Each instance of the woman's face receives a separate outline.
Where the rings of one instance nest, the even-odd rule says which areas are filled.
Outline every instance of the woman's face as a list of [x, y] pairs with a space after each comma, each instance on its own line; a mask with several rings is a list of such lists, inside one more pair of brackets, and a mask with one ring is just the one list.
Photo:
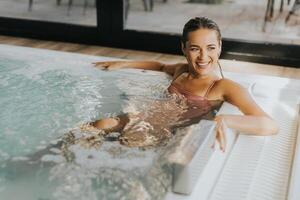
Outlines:
[[218, 39], [216, 31], [208, 29], [199, 29], [188, 33], [187, 43], [186, 41], [185, 48], [182, 44], [182, 50], [185, 55], [187, 60], [189, 64], [189, 72], [197, 76], [202, 76], [207, 75], [213, 71], [213, 67], [217, 63], [221, 50], [221, 43]]

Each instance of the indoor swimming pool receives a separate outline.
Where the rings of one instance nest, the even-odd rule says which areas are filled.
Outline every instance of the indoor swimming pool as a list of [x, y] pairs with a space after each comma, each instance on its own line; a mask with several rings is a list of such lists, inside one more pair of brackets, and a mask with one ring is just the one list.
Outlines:
[[[167, 157], [172, 152], [172, 147], [177, 141], [166, 144], [158, 145], [154, 147], [136, 148], [121, 145], [113, 134], [104, 141], [97, 140], [102, 138], [97, 138], [82, 140], [92, 146], [88, 148], [80, 143], [66, 142], [76, 135], [90, 135], [89, 131], [80, 128], [81, 125], [104, 117], [112, 117], [124, 112], [142, 112], [149, 116], [154, 116], [151, 125], [163, 120], [164, 124], [176, 120], [174, 104], [170, 104], [170, 98], [165, 91], [170, 80], [165, 74], [135, 70], [105, 71], [93, 67], [92, 62], [100, 59], [95, 57], [23, 48], [16, 48], [5, 46], [1, 46], [0, 63], [1, 97], [0, 106], [3, 108], [1, 112], [0, 141], [0, 160], [1, 164], [0, 185], [1, 197], [17, 199], [142, 199], [162, 199], [169, 190], [172, 183], [172, 166]], [[156, 104], [163, 105], [158, 110]], [[182, 139], [179, 133], [176, 140]], [[64, 141], [65, 146], [60, 144]]]
[[[175, 136], [160, 145], [154, 147], [134, 148], [119, 144], [114, 135], [91, 148], [87, 148], [77, 143], [68, 144], [65, 151], [56, 144], [69, 133], [90, 134], [79, 127], [83, 124], [104, 117], [110, 117], [127, 112], [145, 112], [149, 115], [153, 114], [149, 109], [153, 102], [165, 102], [171, 99], [165, 92], [171, 79], [166, 75], [159, 72], [128, 69], [112, 71], [104, 71], [93, 67], [92, 62], [110, 60], [117, 60], [114, 58], [90, 56], [78, 54], [4, 45], [0, 46], [0, 196], [5, 199], [41, 200], [64, 199], [109, 199], [159, 199], [172, 200], [195, 199], [232, 200], [249, 199], [296, 200], [300, 195], [296, 190], [300, 180], [299, 171], [300, 160], [299, 145], [299, 120], [300, 80], [254, 75], [244, 75], [226, 72], [225, 76], [238, 82], [248, 89], [258, 103], [279, 123], [280, 131], [278, 135], [267, 137], [249, 136], [228, 130], [228, 141], [226, 153], [222, 153], [216, 148], [211, 148], [215, 135], [213, 122], [203, 120], [199, 123], [176, 131]], [[240, 113], [231, 105], [224, 102], [218, 113]], [[162, 121], [171, 115], [167, 113], [157, 113]], [[164, 103], [166, 111], [172, 111], [173, 107]]]

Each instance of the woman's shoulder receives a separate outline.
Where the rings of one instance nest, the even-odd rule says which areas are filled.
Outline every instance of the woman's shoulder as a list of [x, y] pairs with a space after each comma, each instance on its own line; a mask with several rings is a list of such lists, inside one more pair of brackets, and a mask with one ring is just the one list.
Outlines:
[[173, 79], [175, 79], [182, 75], [182, 74], [186, 74], [184, 73], [188, 72], [188, 68], [186, 63], [179, 63], [177, 64], [176, 65], [175, 70], [173, 75]]
[[243, 86], [236, 82], [230, 79], [226, 78], [223, 78], [216, 81], [216, 86], [223, 95], [224, 96], [232, 94], [241, 93], [239, 92], [244, 92], [247, 90]]
[[220, 86], [225, 87], [223, 88], [232, 87], [242, 87], [240, 84], [230, 79], [226, 78], [222, 78], [217, 80], [216, 79], [216, 83]]

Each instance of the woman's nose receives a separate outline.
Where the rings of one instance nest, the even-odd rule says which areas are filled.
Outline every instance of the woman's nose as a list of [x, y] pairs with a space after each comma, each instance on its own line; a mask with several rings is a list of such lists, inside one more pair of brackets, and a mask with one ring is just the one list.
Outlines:
[[202, 60], [206, 58], [207, 56], [207, 52], [204, 50], [200, 51], [199, 50], [198, 59]]

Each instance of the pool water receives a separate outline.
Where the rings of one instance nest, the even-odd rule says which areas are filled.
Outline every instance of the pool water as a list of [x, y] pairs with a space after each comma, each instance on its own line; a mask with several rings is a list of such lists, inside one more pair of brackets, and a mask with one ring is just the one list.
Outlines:
[[186, 111], [186, 106], [173, 95], [169, 95], [166, 91], [171, 79], [165, 73], [132, 69], [109, 71], [95, 68], [91, 63], [96, 61], [115, 60], [111, 58], [106, 58], [4, 45], [0, 45], [0, 105], [1, 109], [0, 116], [0, 193], [1, 199], [45, 200], [64, 199], [114, 200], [125, 199], [162, 199], [169, 190], [172, 184], [172, 164], [168, 162], [168, 155], [173, 151], [175, 144], [183, 138], [184, 131], [169, 138], [162, 143], [148, 147], [131, 147], [122, 144], [117, 140], [108, 140], [99, 136], [101, 142], [96, 146], [87, 147], [80, 142], [74, 142], [76, 137], [90, 140], [91, 132], [79, 128], [82, 124], [106, 117], [113, 117], [125, 113], [143, 113], [142, 120], [133, 123], [143, 125], [137, 127], [143, 131], [151, 131], [159, 136], [169, 127], [173, 127], [186, 122], [180, 120], [180, 114]]
[[[126, 103], [130, 95], [150, 97], [152, 94], [162, 92], [165, 88], [165, 84], [168, 80], [159, 74], [146, 75], [146, 73], [135, 71], [103, 71], [94, 68], [88, 63], [82, 66], [73, 65], [69, 66], [68, 63], [58, 65], [57, 63], [39, 65], [38, 68], [49, 68], [47, 69], [37, 69], [35, 64], [29, 63], [24, 60], [19, 60], [0, 57], [0, 91], [1, 97], [0, 106], [2, 107], [1, 114], [0, 129], [1, 135], [0, 146], [2, 154], [7, 152], [8, 156], [18, 156], [36, 151], [31, 147], [39, 145], [44, 146], [51, 139], [55, 139], [69, 129], [78, 126], [79, 124], [101, 118], [119, 114]], [[15, 148], [11, 148], [11, 143], [18, 144]], [[161, 79], [161, 83], [156, 82]]]
[[56, 144], [58, 139], [62, 137], [71, 130], [78, 128], [81, 124], [105, 117], [115, 116], [126, 111], [138, 111], [147, 109], [148, 102], [166, 100], [166, 89], [170, 81], [169, 77], [163, 73], [138, 70], [105, 71], [94, 68], [91, 63], [96, 61], [110, 59], [82, 55], [19, 47], [0, 45], [0, 105], [2, 109], [0, 115], [0, 197], [6, 199], [126, 199], [161, 199], [170, 187], [171, 183], [171, 167], [163, 158], [164, 148], [132, 148], [120, 145], [118, 141], [103, 142], [100, 149], [92, 148], [86, 149], [79, 145], [69, 145], [68, 151], [73, 159], [68, 160], [64, 157]]

